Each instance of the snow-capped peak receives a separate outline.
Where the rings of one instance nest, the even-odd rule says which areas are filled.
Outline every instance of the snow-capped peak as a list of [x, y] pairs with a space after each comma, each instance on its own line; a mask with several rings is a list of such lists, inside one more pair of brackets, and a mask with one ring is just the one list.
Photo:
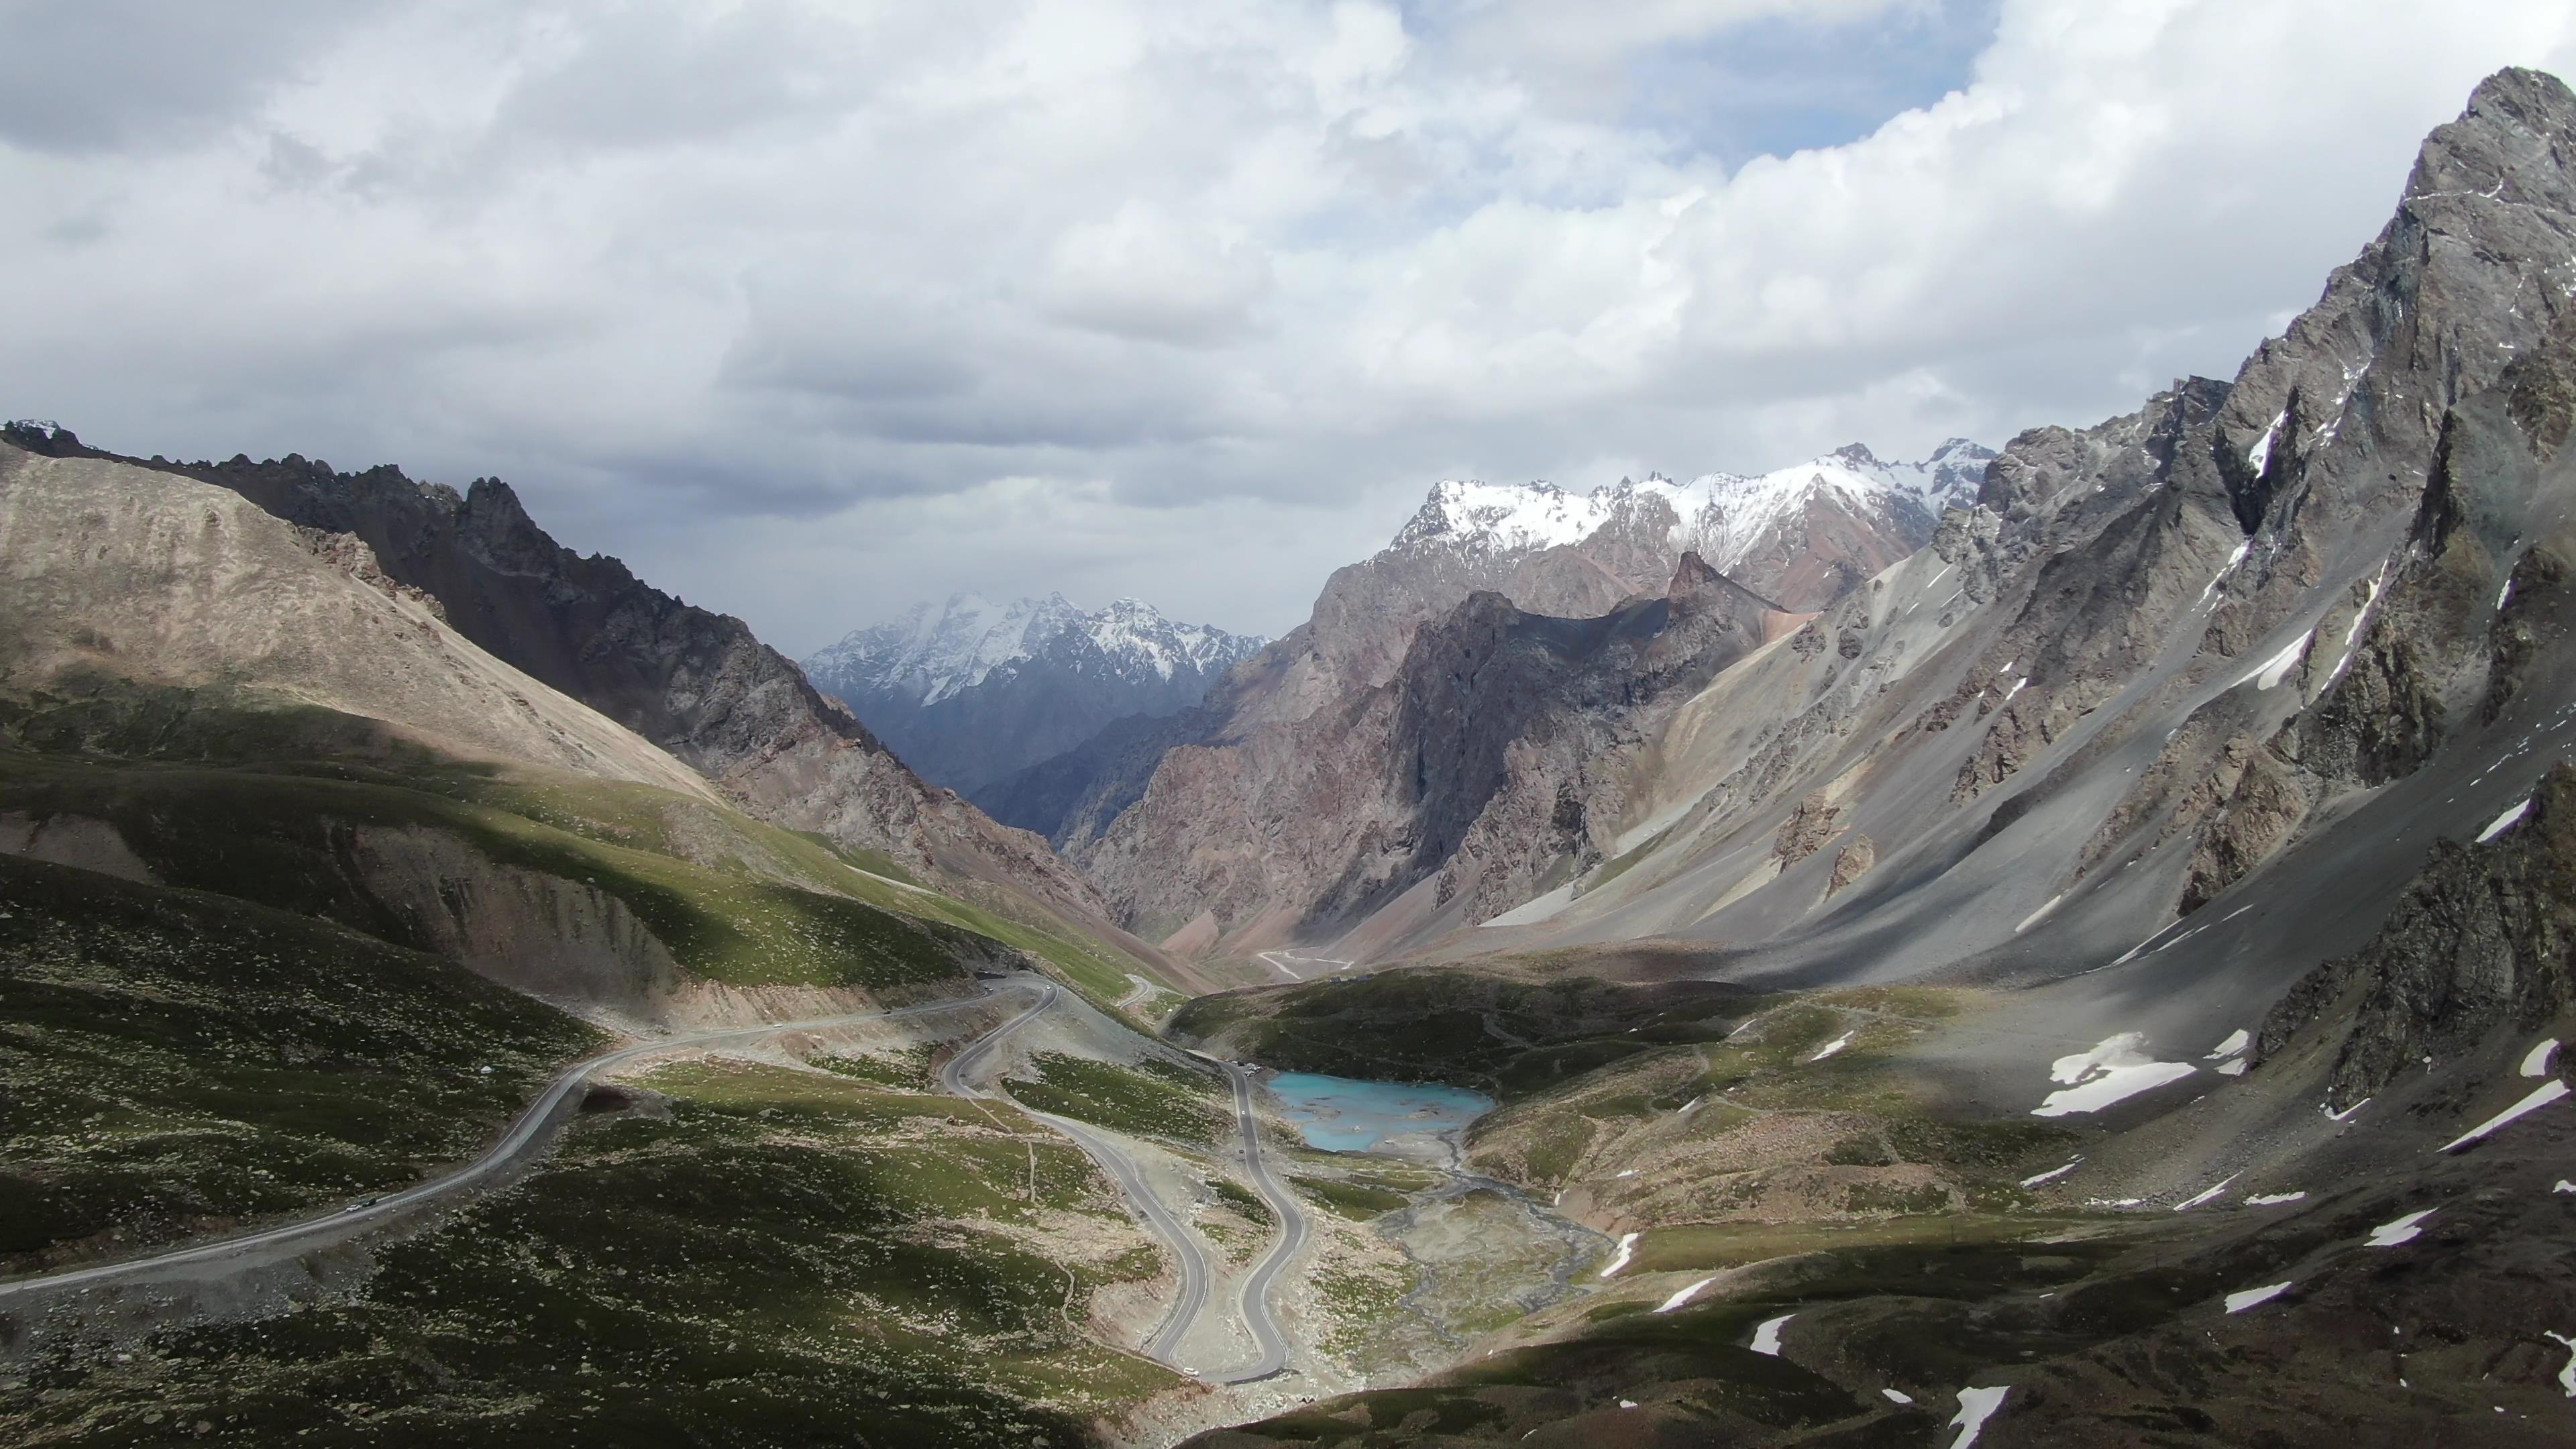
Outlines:
[[1087, 647], [1109, 672], [1131, 678], [1149, 672], [1167, 681], [1182, 669], [1216, 675], [1269, 642], [1265, 639], [1169, 620], [1144, 601], [1124, 597], [1095, 612], [1084, 613], [1058, 593], [999, 605], [964, 591], [938, 606], [923, 602], [896, 620], [854, 632], [803, 662], [810, 677], [833, 692], [871, 691], [903, 695], [926, 707], [984, 682], [996, 669]]
[[1547, 482], [1499, 486], [1468, 480], [1443, 480], [1390, 545], [1397, 552], [1447, 551], [1482, 557], [1504, 556], [1579, 543], [1645, 501], [1660, 501], [1673, 512], [1667, 545], [1696, 552], [1722, 572], [1731, 570], [1776, 530], [1793, 522], [1819, 496], [1872, 515], [1905, 505], [1934, 520], [1944, 508], [1972, 504], [1993, 451], [1963, 439], [1951, 439], [1920, 462], [1888, 464], [1856, 442], [1821, 457], [1762, 475], [1707, 474], [1682, 484], [1652, 473], [1642, 482], [1624, 479], [1578, 496]]

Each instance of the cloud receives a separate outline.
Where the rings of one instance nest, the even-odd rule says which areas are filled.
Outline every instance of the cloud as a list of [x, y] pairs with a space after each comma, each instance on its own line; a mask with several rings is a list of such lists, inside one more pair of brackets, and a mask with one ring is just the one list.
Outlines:
[[2180, 371], [2226, 372], [2386, 219], [2417, 140], [2501, 64], [2576, 70], [2576, 21], [2555, 0], [2490, 0], [2473, 26], [2405, 0], [1660, 0], [1605, 10], [1516, 0], [959, 1], [946, 6], [735, 0], [606, 5], [467, 0], [165, 8], [136, 2], [8, 6], [10, 85], [0, 87], [0, 292], [0, 410], [59, 417], [104, 444], [149, 453], [301, 452], [441, 476], [509, 475], [569, 544], [626, 553], [645, 574], [802, 648], [951, 588], [1147, 599], [1233, 627], [1284, 631], [1329, 571], [1391, 532], [1439, 475], [1601, 482], [1625, 472], [1763, 468], [1858, 438], [1889, 454], [2121, 412]]

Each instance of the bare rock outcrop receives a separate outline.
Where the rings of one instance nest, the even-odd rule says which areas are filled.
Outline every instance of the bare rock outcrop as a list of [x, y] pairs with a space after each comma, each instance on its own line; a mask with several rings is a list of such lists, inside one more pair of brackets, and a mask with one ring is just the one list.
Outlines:
[[2326, 962], [2305, 976], [2266, 1016], [2257, 1044], [2262, 1056], [2277, 1055], [2304, 1029], [2318, 1025], [2337, 1040], [2329, 1091], [2338, 1109], [2369, 1095], [2424, 1058], [2457, 1059], [2500, 1030], [2526, 1031], [2544, 1024], [2576, 1003], [2576, 769], [2561, 763], [2544, 776], [2525, 817], [2488, 845], [2442, 841], [2372, 942], [2358, 953]]
[[1827, 890], [1829, 896], [1847, 888], [1870, 870], [1876, 864], [1876, 847], [1871, 837], [1863, 832], [1855, 835], [1838, 851], [1829, 879]]

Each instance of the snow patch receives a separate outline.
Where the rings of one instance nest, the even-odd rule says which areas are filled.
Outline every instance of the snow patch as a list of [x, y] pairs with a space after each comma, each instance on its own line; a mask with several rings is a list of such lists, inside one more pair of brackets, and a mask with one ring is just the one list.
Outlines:
[[2525, 798], [2490, 822], [2476, 838], [2476, 843], [2488, 843], [2520, 821], [2527, 815], [2532, 802], [2530, 798]]
[[2278, 1283], [2231, 1293], [2225, 1298], [2226, 1312], [2232, 1315], [2246, 1311], [2278, 1297], [2294, 1285], [2290, 1280]]
[[1606, 1279], [1613, 1276], [1632, 1260], [1635, 1246], [1640, 1236], [1638, 1232], [1628, 1232], [1619, 1239], [1613, 1258], [1599, 1272], [1599, 1277]]
[[2187, 1063], [2158, 1062], [2147, 1055], [2147, 1036], [2132, 1032], [2109, 1037], [2089, 1051], [2055, 1059], [2050, 1079], [2068, 1086], [2049, 1094], [2031, 1115], [2055, 1117], [2100, 1111], [2124, 1099], [2191, 1075], [2196, 1069]]
[[1958, 1391], [1959, 1408], [1949, 1425], [1960, 1430], [1947, 1449], [1969, 1449], [1980, 1433], [1985, 1423], [2000, 1407], [2009, 1391], [2010, 1385], [1985, 1388], [1964, 1388]]
[[[2345, 1122], [2374, 1099], [2367, 1097], [2341, 1112], [2330, 1112], [2326, 1114], [2332, 1120], [2338, 1122]], [[2321, 1104], [2322, 1111], [2325, 1104]]]
[[2402, 1245], [2420, 1236], [2420, 1224], [2438, 1209], [2425, 1209], [2404, 1216], [2373, 1229], [2364, 1246], [2375, 1248], [2387, 1248]]
[[2241, 1173], [2231, 1175], [2214, 1186], [2175, 1206], [2173, 1211], [2178, 1212], [2188, 1211], [2208, 1203], [2223, 1194], [2228, 1187]]
[[2235, 1077], [2244, 1075], [2248, 1069], [2249, 1063], [2242, 1058], [2234, 1058], [2220, 1064], [2213, 1069], [2222, 1076]]
[[2526, 1078], [2534, 1078], [2548, 1075], [2560, 1044], [2557, 1038], [2549, 1038], [2538, 1043], [2528, 1052], [2520, 1065], [2519, 1074]]
[[2277, 435], [2287, 416], [2286, 406], [2271, 422], [2257, 441], [2248, 451], [2246, 457], [2248, 463], [2258, 477], [2266, 470]]
[[1714, 1281], [1714, 1277], [1699, 1280], [1676, 1291], [1652, 1311], [1657, 1314], [1670, 1313], [1684, 1306]]
[[1881, 1393], [1888, 1401], [1901, 1405], [1912, 1405], [1914, 1401], [1912, 1397], [1894, 1388], [1882, 1388]]
[[2252, 680], [2259, 690], [2268, 690], [2278, 686], [2301, 657], [2313, 636], [2313, 626], [2293, 639], [2281, 649], [2235, 681], [2239, 685]]
[[2570, 1353], [2569, 1361], [2555, 1376], [2568, 1398], [2576, 1398], [2576, 1339], [2550, 1331], [2544, 1330], [2544, 1336], [2568, 1349]]
[[2050, 1181], [2073, 1171], [2084, 1159], [2078, 1156], [2059, 1168], [2053, 1169], [2022, 1180], [2019, 1185], [2025, 1189]]
[[2217, 1060], [2241, 1055], [2249, 1049], [2251, 1040], [2248, 1030], [2241, 1028], [2235, 1030], [2208, 1053], [2206, 1059]]
[[2065, 897], [2066, 892], [2062, 892], [2052, 897], [2040, 907], [2022, 920], [2014, 929], [2014, 934], [2018, 934], [2045, 917], [2059, 905]]
[[2305, 1190], [2283, 1193], [2252, 1196], [2245, 1200], [2249, 1206], [2273, 1206], [2303, 1200], [2307, 1195]]
[[2563, 1080], [2552, 1080], [2534, 1091], [2511, 1107], [2447, 1144], [2440, 1151], [2447, 1152], [2483, 1138], [2498, 1129], [2528, 1114], [2569, 1095], [2570, 1089]]
[[1779, 1356], [1781, 1351], [1781, 1329], [1795, 1314], [1785, 1314], [1764, 1321], [1758, 1325], [1750, 1347], [1753, 1352], [1775, 1357]]
[[1854, 1033], [1848, 1032], [1828, 1043], [1813, 1056], [1806, 1060], [1811, 1063], [1823, 1060], [1834, 1055], [1844, 1049], [1849, 1043]]

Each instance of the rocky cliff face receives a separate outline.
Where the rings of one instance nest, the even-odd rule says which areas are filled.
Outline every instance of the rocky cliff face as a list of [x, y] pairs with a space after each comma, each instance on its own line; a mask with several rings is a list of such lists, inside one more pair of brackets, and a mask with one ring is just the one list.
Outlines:
[[[923, 783], [842, 705], [818, 692], [794, 663], [761, 643], [741, 620], [693, 607], [648, 586], [616, 559], [564, 549], [533, 522], [507, 484], [483, 478], [464, 491], [412, 480], [390, 466], [350, 474], [292, 455], [282, 460], [184, 464], [120, 460], [184, 475], [230, 490], [290, 524], [362, 540], [390, 579], [436, 601], [457, 634], [668, 751], [762, 817], [967, 882], [1028, 891], [1055, 908], [1096, 913], [1098, 899], [1038, 838], [999, 826], [957, 796]], [[11, 429], [8, 443], [51, 456], [109, 458], [67, 432]]]
[[2350, 1107], [2426, 1061], [2455, 1062], [2505, 1035], [2524, 1037], [2576, 1004], [2576, 768], [2560, 763], [2491, 844], [2442, 841], [2371, 943], [2359, 953], [2325, 962], [2301, 979], [2264, 1019], [2257, 1047], [2268, 1058], [2313, 1025], [2336, 1042], [2328, 1086], [2335, 1109]]
[[[1844, 591], [1809, 625], [1674, 710], [1616, 787], [1591, 791], [1586, 828], [1632, 842], [1616, 871], [1579, 856], [1562, 909], [1520, 918], [1537, 940], [1687, 933], [1835, 971], [2037, 971], [2104, 962], [2316, 842], [2375, 793], [2473, 755], [2463, 785], [2499, 760], [2496, 733], [2559, 702], [2576, 475], [2564, 445], [2576, 399], [2576, 97], [2551, 76], [2505, 71], [2427, 141], [2389, 225], [2230, 380], [2183, 379], [2132, 414], [2085, 429], [2039, 428], [2013, 440], [1959, 506], [1924, 531], [1931, 548]], [[1312, 621], [1220, 690], [1144, 787], [1122, 782], [1066, 815], [1061, 839], [1122, 900], [1197, 867], [1099, 847], [1166, 795], [1176, 829], [1189, 781], [1211, 818], [1272, 787], [1300, 793], [1276, 728], [1335, 711], [1404, 668], [1408, 622], [1468, 567], [1557, 568], [1558, 598], [1616, 572], [1599, 549], [1657, 537], [1659, 484], [1591, 500], [1530, 493], [1511, 507], [1467, 493], [1436, 500], [1398, 548], [1336, 578]], [[1828, 833], [1787, 857], [1773, 846], [1810, 798], [1835, 810]], [[1621, 527], [1568, 523], [1589, 506]]]
[[1123, 914], [1150, 930], [1173, 930], [1205, 910], [1222, 930], [1307, 935], [1345, 924], [1405, 896], [1417, 912], [1471, 923], [1517, 904], [1570, 862], [1598, 861], [1620, 809], [1623, 768], [1670, 706], [1761, 645], [1783, 617], [1772, 605], [1686, 555], [1664, 596], [1634, 601], [1597, 619], [1568, 620], [1525, 612], [1497, 593], [1479, 592], [1419, 632], [1388, 681], [1298, 721], [1169, 747], [1137, 799], [1089, 842], [1085, 860]]
[[1142, 601], [1123, 599], [1086, 614], [1058, 595], [997, 606], [963, 593], [937, 609], [922, 604], [902, 619], [854, 633], [803, 662], [816, 687], [846, 704], [924, 777], [974, 798], [981, 787], [1075, 748], [1114, 722], [1133, 716], [1164, 717], [1198, 705], [1213, 682], [1269, 641], [1170, 620]]
[[[1402, 673], [1425, 632], [1482, 592], [1527, 615], [1594, 620], [1661, 593], [1688, 556], [1774, 610], [1820, 607], [1930, 540], [1944, 508], [1973, 500], [1993, 452], [1956, 439], [1920, 463], [1887, 465], [1859, 445], [1767, 475], [1625, 481], [1579, 496], [1543, 483], [1508, 487], [1450, 480], [1438, 485], [1385, 551], [1333, 574], [1308, 621], [1213, 687], [1202, 707], [1153, 726], [1137, 725], [982, 788], [976, 797], [1004, 818], [1046, 832], [1113, 899], [1166, 899], [1175, 881], [1210, 879], [1208, 870], [1158, 858], [1153, 844], [1103, 845], [1127, 811], [1153, 795], [1168, 802], [1169, 817], [1232, 818], [1247, 796], [1254, 815], [1309, 795], [1307, 757]], [[1249, 902], [1274, 898], [1246, 883], [1262, 871], [1248, 865], [1210, 906], [1225, 929], [1244, 923]], [[1314, 897], [1287, 908], [1292, 918], [1340, 916], [1355, 897], [1337, 886], [1331, 907]], [[1271, 852], [1302, 853], [1303, 843], [1274, 837]]]

